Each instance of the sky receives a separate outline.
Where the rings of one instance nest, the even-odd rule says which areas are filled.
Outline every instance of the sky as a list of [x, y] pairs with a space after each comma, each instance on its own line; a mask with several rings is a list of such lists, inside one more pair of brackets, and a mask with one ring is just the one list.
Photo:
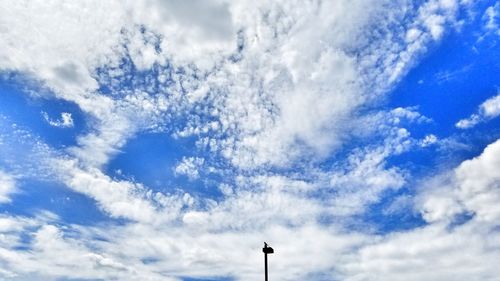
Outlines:
[[236, 0], [46, 1], [0, 0], [0, 280], [68, 280], [250, 281], [263, 278], [263, 242], [267, 242], [276, 252], [269, 257], [270, 280], [352, 281], [375, 280], [499, 280], [500, 245], [500, 1], [483, 0], [285, 0], [263, 1]]

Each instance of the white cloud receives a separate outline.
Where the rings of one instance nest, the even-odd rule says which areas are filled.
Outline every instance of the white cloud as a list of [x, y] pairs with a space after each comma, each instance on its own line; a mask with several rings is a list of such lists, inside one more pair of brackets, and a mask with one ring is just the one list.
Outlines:
[[9, 195], [13, 193], [15, 191], [16, 187], [16, 186], [15, 178], [1, 170], [0, 171], [0, 204], [3, 203], [9, 202], [11, 201], [9, 197]]
[[[493, 260], [499, 259], [498, 243], [500, 236], [497, 228], [500, 210], [497, 206], [500, 194], [498, 187], [500, 176], [498, 172], [500, 165], [500, 139], [486, 147], [480, 156], [463, 162], [455, 169], [428, 180], [426, 188], [422, 189], [421, 200], [415, 206], [429, 224], [412, 230], [387, 235], [380, 240], [360, 249], [358, 258], [341, 266], [347, 275], [346, 280], [400, 280], [404, 279], [415, 280], [468, 280], [472, 279], [495, 280], [500, 272]], [[464, 214], [471, 216], [462, 221], [456, 219], [457, 217]]]
[[[332, 211], [327, 207], [303, 195], [318, 189], [309, 182], [274, 176], [240, 180], [238, 189], [222, 202], [210, 202], [206, 208], [189, 208], [175, 214], [179, 220], [161, 220], [172, 211], [152, 211], [162, 222], [156, 224], [147, 219], [116, 226], [72, 226], [60, 228], [53, 222], [30, 222], [31, 228], [23, 227], [30, 221], [23, 218], [6, 217], [0, 220], [0, 230], [9, 234], [4, 238], [10, 241], [22, 241], [18, 238], [22, 230], [32, 234], [35, 239], [22, 245], [30, 251], [15, 251], [12, 244], [4, 244], [0, 252], [0, 261], [9, 271], [4, 275], [19, 278], [30, 276], [37, 279], [64, 277], [133, 280], [138, 276], [145, 276], [151, 280], [168, 279], [176, 280], [181, 276], [205, 277], [222, 276], [233, 276], [241, 280], [253, 280], [262, 274], [257, 264], [261, 263], [261, 242], [266, 239], [277, 251], [271, 258], [273, 276], [282, 280], [303, 280], [315, 272], [320, 272], [327, 278], [341, 278], [345, 280], [399, 280], [403, 279], [426, 280], [469, 280], [477, 275], [486, 280], [497, 277], [498, 269], [495, 263], [499, 251], [491, 251], [500, 240], [497, 232], [492, 231], [497, 224], [499, 213], [495, 208], [499, 180], [498, 173], [500, 140], [486, 148], [481, 156], [465, 162], [423, 191], [422, 200], [426, 204], [415, 206], [428, 221], [429, 225], [402, 232], [384, 235], [376, 235], [349, 230], [335, 223], [328, 225], [317, 222], [318, 217]], [[463, 211], [473, 212], [473, 218], [462, 225], [453, 226], [455, 216]], [[128, 218], [137, 218], [132, 209], [126, 213], [117, 209], [109, 209], [116, 214], [123, 214]], [[107, 194], [107, 188], [96, 179], [91, 185]], [[451, 198], [452, 204], [444, 205], [440, 198]], [[361, 173], [351, 172], [361, 178], [371, 181]], [[434, 188], [440, 184], [443, 188], [436, 192]], [[74, 274], [75, 264], [78, 264], [79, 271]], [[458, 208], [451, 208], [454, 199]], [[106, 204], [107, 199], [95, 197]], [[360, 166], [369, 166], [365, 160]], [[129, 185], [117, 181], [116, 185]], [[61, 260], [61, 252], [66, 259]]]
[[[321, 159], [340, 147], [346, 138], [356, 107], [367, 106], [400, 79], [432, 41], [440, 38], [446, 24], [454, 22], [458, 5], [457, 1], [427, 1], [414, 13], [410, 3], [346, 1], [296, 3], [282, 2], [256, 4], [251, 1], [151, 1], [140, 2], [87, 2], [83, 4], [66, 4], [57, 2], [24, 4], [18, 1], [4, 4], [1, 25], [10, 27], [1, 29], [3, 39], [0, 69], [27, 73], [54, 91], [55, 96], [75, 103], [95, 120], [89, 133], [78, 138], [78, 146], [68, 149], [89, 166], [102, 166], [138, 131], [155, 126], [158, 114], [195, 107], [198, 111], [196, 100], [184, 100], [182, 96], [204, 96], [211, 118], [198, 120], [188, 126], [187, 131], [202, 132], [216, 124], [214, 135], [207, 140], [213, 151], [222, 155], [237, 167], [251, 169], [264, 165], [285, 166], [305, 155], [314, 155]], [[116, 68], [126, 53], [139, 70], [150, 69], [155, 63], [183, 70], [171, 78], [175, 81], [144, 98], [138, 89], [128, 92], [119, 91], [110, 97], [98, 93], [98, 67], [102, 67], [109, 77], [101, 82], [117, 83], [120, 75], [127, 77], [126, 70]], [[167, 82], [160, 73], [147, 79]], [[135, 97], [151, 102], [146, 109]], [[392, 30], [394, 24], [402, 25], [402, 30]], [[37, 26], [36, 33], [29, 26]], [[387, 33], [395, 35], [391, 37], [381, 35]], [[238, 43], [242, 50], [237, 53]], [[49, 21], [45, 15], [52, 14]], [[131, 97], [125, 99], [111, 97]]]
[[473, 127], [480, 123], [482, 120], [480, 116], [476, 114], [472, 114], [469, 118], [459, 120], [455, 125], [457, 128], [464, 129], [472, 128]]
[[174, 168], [174, 171], [176, 175], [184, 175], [188, 177], [189, 179], [193, 180], [198, 178], [199, 177], [199, 173], [200, 165], [201, 167], [204, 163], [204, 159], [203, 158], [195, 157], [183, 157], [179, 164]]
[[[55, 222], [35, 221], [33, 225], [6, 235], [13, 236], [23, 233], [31, 235], [34, 239], [20, 244], [29, 247], [29, 251], [16, 251], [13, 245], [8, 245], [0, 250], [0, 262], [17, 280], [30, 279], [52, 279], [68, 277], [74, 278], [135, 280], [139, 278], [146, 280], [181, 280], [182, 275], [200, 278], [214, 276], [233, 276], [241, 280], [253, 280], [261, 275], [261, 271], [255, 266], [261, 262], [262, 237], [267, 237], [277, 252], [271, 259], [271, 264], [274, 269], [272, 275], [283, 280], [296, 280], [304, 275], [303, 271], [330, 271], [331, 261], [340, 262], [351, 255], [350, 250], [364, 239], [363, 235], [346, 234], [334, 227], [324, 229], [312, 224], [294, 230], [278, 226], [270, 226], [260, 234], [229, 231], [222, 233], [213, 233], [194, 230], [180, 230], [172, 225], [159, 229], [141, 225], [133, 225], [83, 229], [77, 226], [58, 227]], [[92, 236], [97, 236], [104, 240], [92, 242]], [[323, 257], [316, 259], [305, 258], [308, 256]], [[23, 218], [15, 217], [9, 219], [19, 221]], [[284, 240], [279, 238], [285, 236], [290, 239]]]
[[426, 227], [418, 228], [413, 231], [393, 234], [370, 246], [363, 247], [359, 252], [358, 258], [353, 259], [353, 262], [341, 266], [346, 275], [345, 280], [456, 280], [469, 280], [473, 279], [494, 280], [498, 277], [498, 268], [493, 261], [500, 257], [497, 250], [486, 250], [497, 242], [499, 237], [498, 232], [488, 234], [481, 231], [474, 231], [474, 225], [460, 227], [451, 231], [440, 225], [432, 225]]
[[[452, 0], [426, 1], [414, 9], [416, 4], [405, 1], [281, 1], [267, 2], [245, 1], [150, 1], [142, 2], [94, 1], [80, 3], [7, 1], [0, 4], [0, 70], [25, 73], [53, 92], [43, 97], [64, 99], [77, 104], [88, 117], [90, 131], [78, 137], [78, 145], [57, 153], [50, 150], [35, 156], [50, 168], [53, 176], [68, 187], [95, 200], [98, 207], [110, 217], [124, 219], [121, 224], [101, 226], [66, 225], [62, 222], [10, 217], [0, 218], [0, 265], [8, 270], [0, 271], [6, 278], [49, 279], [66, 278], [136, 280], [179, 280], [181, 276], [207, 277], [231, 275], [240, 280], [255, 280], [261, 273], [261, 242], [267, 240], [277, 250], [272, 262], [275, 278], [282, 280], [306, 280], [314, 273], [322, 273], [328, 279], [364, 280], [369, 279], [409, 279], [456, 280], [455, 267], [465, 268], [460, 275], [472, 280], [475, 267], [485, 279], [496, 272], [492, 261], [498, 260], [496, 253], [483, 253], [485, 243], [495, 243], [496, 235], [483, 240], [483, 233], [473, 233], [465, 227], [454, 233], [441, 226], [463, 210], [474, 212], [483, 221], [481, 227], [497, 218], [496, 210], [485, 194], [495, 197], [497, 177], [493, 169], [483, 171], [475, 166], [497, 165], [488, 155], [497, 153], [494, 144], [480, 157], [465, 163], [457, 171], [459, 186], [456, 190], [447, 185], [441, 190], [424, 194], [420, 211], [430, 225], [392, 235], [375, 235], [347, 229], [343, 219], [362, 214], [370, 204], [378, 202], [383, 191], [401, 189], [406, 183], [406, 171], [387, 165], [387, 158], [407, 151], [416, 145], [427, 146], [438, 140], [431, 134], [421, 140], [413, 140], [404, 124], [430, 122], [414, 108], [401, 108], [359, 116], [356, 109], [369, 110], [416, 62], [429, 45], [443, 37], [449, 25], [454, 25], [461, 3]], [[104, 173], [104, 167], [132, 136], [144, 130], [160, 130], [164, 125], [178, 137], [196, 136], [199, 146], [229, 162], [228, 184], [223, 185], [224, 198], [218, 201], [184, 193], [164, 194], [132, 181], [114, 179]], [[362, 149], [354, 149], [333, 167], [321, 168], [315, 165], [355, 138], [374, 137], [382, 139]], [[194, 179], [200, 176], [199, 167], [212, 164], [200, 157], [184, 157], [174, 171]], [[268, 167], [292, 168], [296, 166], [308, 173], [270, 173]], [[475, 260], [461, 257], [460, 246], [467, 247]], [[99, 93], [99, 82], [112, 89], [111, 93]], [[445, 259], [441, 255], [454, 256], [451, 265], [441, 264]], [[188, 119], [183, 127], [169, 118]], [[71, 117], [62, 115], [61, 124], [70, 123]], [[31, 135], [32, 146], [44, 144]], [[429, 270], [434, 264], [442, 265], [438, 271]], [[143, 74], [133, 77], [132, 67]], [[28, 242], [19, 238], [25, 235], [32, 237]], [[129, 57], [133, 66], [120, 60]], [[159, 73], [147, 72], [156, 66]], [[340, 219], [325, 223], [331, 216]], [[483, 109], [492, 113], [490, 104]], [[467, 246], [467, 237], [475, 243]]]
[[[169, 196], [150, 192], [131, 182], [112, 180], [96, 169], [86, 170], [77, 166], [75, 161], [67, 159], [56, 159], [52, 166], [55, 171], [69, 187], [96, 200], [99, 207], [111, 217], [124, 218], [134, 221], [120, 226], [85, 226], [59, 227], [54, 223], [41, 223], [39, 227], [23, 228], [13, 233], [11, 227], [9, 239], [20, 239], [21, 233], [28, 233], [37, 239], [22, 245], [30, 251], [15, 250], [11, 243], [1, 247], [0, 262], [10, 269], [6, 276], [30, 279], [47, 279], [60, 277], [134, 280], [138, 276], [146, 276], [152, 280], [191, 276], [204, 277], [229, 275], [244, 280], [252, 280], [261, 274], [260, 269], [255, 267], [261, 257], [258, 250], [264, 238], [284, 255], [296, 257], [292, 259], [276, 259], [272, 265], [281, 270], [275, 275], [284, 280], [295, 280], [303, 278], [305, 272], [330, 271], [331, 261], [340, 261], [352, 255], [353, 248], [366, 239], [363, 234], [344, 233], [335, 226], [327, 227], [317, 223], [317, 218], [332, 210], [324, 207], [321, 199], [309, 199], [304, 195], [317, 188], [310, 183], [278, 176], [265, 176], [254, 178], [241, 178], [233, 192], [226, 194], [227, 199], [219, 202], [197, 198], [193, 205], [189, 195]], [[308, 254], [324, 258], [306, 261], [297, 251], [304, 251], [296, 245], [306, 248]], [[78, 274], [72, 274], [76, 264], [79, 268]], [[374, 185], [385, 185], [380, 181], [373, 181]], [[369, 169], [370, 164], [364, 163], [364, 168]], [[153, 260], [145, 265], [142, 260]], [[66, 259], [61, 260], [61, 252]], [[297, 268], [292, 271], [285, 268]], [[281, 237], [288, 237], [284, 242]]]
[[[415, 15], [410, 7], [393, 9], [390, 3], [349, 2], [349, 9], [345, 9], [347, 2], [338, 1], [319, 4], [315, 2], [297, 4], [302, 7], [300, 13], [295, 10], [296, 5], [286, 3], [258, 6], [244, 2], [234, 4], [232, 10], [237, 19], [234, 25], [246, 27], [241, 39], [244, 47], [236, 63], [222, 65], [219, 71], [211, 75], [207, 81], [211, 90], [207, 96], [213, 103], [210, 113], [220, 121], [221, 137], [212, 136], [201, 144], [219, 152], [237, 167], [250, 169], [264, 165], [286, 166], [306, 155], [315, 155], [317, 159], [322, 159], [339, 148], [348, 137], [356, 109], [362, 106], [368, 106], [403, 76], [431, 42], [440, 38], [441, 34], [432, 34], [431, 30], [444, 30], [445, 25], [454, 21], [458, 5], [455, 1], [430, 1], [421, 6]], [[199, 120], [188, 125], [182, 132], [199, 132], [207, 124]], [[405, 32], [397, 32], [391, 37], [378, 37], [377, 34], [393, 33], [391, 26], [397, 21]], [[440, 18], [428, 28], [426, 22], [433, 18]], [[408, 32], [411, 43], [404, 43]], [[263, 17], [261, 11], [268, 11]], [[409, 19], [400, 22], [405, 16]]]
[[[106, 279], [135, 280], [139, 278], [146, 280], [178, 280], [173, 278], [168, 278], [152, 271], [148, 272], [139, 266], [124, 266], [116, 256], [112, 258], [95, 252], [95, 248], [81, 240], [64, 232], [64, 229], [57, 226], [58, 221], [30, 220], [20, 217], [10, 217], [4, 218], [16, 223], [21, 227], [13, 231], [0, 233], [5, 237], [17, 238], [16, 243], [4, 245], [0, 250], [0, 265], [8, 271], [0, 271], [1, 277], [17, 280], [50, 280], [63, 278], [92, 279]], [[29, 234], [32, 238], [27, 242], [19, 238], [23, 234]], [[30, 246], [30, 251], [15, 250], [15, 247], [23, 247]], [[78, 229], [72, 229], [74, 235], [79, 233]]]
[[500, 3], [496, 2], [495, 5], [493, 5], [487, 8], [483, 16], [483, 20], [485, 23], [485, 27], [487, 31], [488, 32], [492, 32], [497, 35], [500, 35], [500, 27], [499, 23], [500, 17]]
[[206, 1], [198, 0], [190, 0], [186, 1], [178, 0], [171, 1], [149, 0], [145, 1], [131, 1], [128, 8], [135, 22], [142, 25], [163, 37], [161, 47], [167, 57], [175, 63], [186, 64], [193, 62], [203, 69], [213, 68], [214, 60], [222, 59], [222, 55], [226, 55], [233, 51], [235, 47], [236, 31], [233, 25], [233, 16], [230, 9], [230, 5], [227, 1], [211, 0]]
[[424, 139], [421, 142], [421, 146], [423, 147], [427, 147], [436, 143], [437, 141], [438, 143], [438, 139], [435, 135], [431, 134], [428, 134], [430, 135], [426, 135]]
[[72, 116], [72, 114], [67, 112], [62, 112], [61, 115], [61, 119], [59, 120], [51, 120], [47, 113], [42, 111], [42, 113], [41, 113], [47, 123], [51, 125], [51, 126], [65, 128], [72, 127], [74, 126], [74, 122]]
[[500, 115], [500, 94], [491, 98], [490, 98], [481, 104], [480, 109], [481, 113], [486, 117], [490, 118], [494, 118]]
[[4, 169], [8, 170], [10, 174], [15, 175], [16, 181], [22, 178], [26, 178], [35, 177], [40, 180], [47, 180], [53, 177], [53, 172], [52, 167], [43, 162], [47, 159], [60, 154], [56, 152], [32, 132], [25, 127], [17, 124], [5, 116], [0, 115], [0, 146], [1, 164], [7, 166]]
[[478, 220], [483, 220], [491, 222], [499, 221], [500, 215], [500, 209], [495, 202], [500, 199], [500, 191], [498, 187], [500, 180], [500, 175], [498, 171], [500, 168], [500, 141], [496, 141], [485, 148], [484, 152], [478, 157], [462, 163], [456, 170], [456, 175], [459, 186], [458, 195], [460, 201], [468, 211], [474, 212]]
[[[14, 71], [23, 73], [33, 78], [51, 90], [55, 97], [76, 103], [86, 113], [105, 123], [107, 119], [112, 119], [110, 115], [114, 105], [112, 101], [95, 93], [98, 87], [96, 80], [92, 77], [92, 73], [96, 67], [104, 63], [111, 64], [116, 63], [121, 56], [120, 44], [124, 15], [116, 2], [100, 3], [99, 1], [87, 2], [80, 5], [73, 3], [52, 2], [42, 3], [15, 1], [5, 1], [0, 4], [1, 15], [0, 26], [0, 34], [3, 39], [0, 45], [0, 69], [4, 71]], [[96, 145], [96, 157], [100, 157], [100, 149], [108, 148], [101, 145]]]
[[181, 209], [191, 204], [189, 194], [178, 194], [166, 195], [161, 193], [148, 190], [142, 185], [134, 182], [114, 180], [96, 168], [80, 168], [76, 160], [63, 158], [53, 159], [48, 163], [58, 176], [58, 180], [74, 190], [96, 200], [99, 207], [110, 216], [116, 218], [124, 218], [145, 223], [154, 224], [176, 219]]
[[348, 163], [342, 163], [338, 171], [332, 171], [329, 176], [329, 187], [336, 195], [324, 200], [329, 200], [331, 212], [338, 216], [346, 216], [363, 213], [370, 204], [378, 202], [381, 193], [387, 190], [396, 190], [402, 187], [405, 183], [405, 177], [404, 172], [395, 167], [386, 167], [386, 158], [394, 153], [394, 148], [389, 145], [386, 147], [376, 147], [372, 149], [361, 149], [348, 156]]
[[[453, 173], [439, 177], [433, 182], [429, 184], [430, 187], [423, 200], [422, 206], [425, 216], [429, 221], [444, 220], [451, 220], [458, 214], [465, 212], [474, 214], [475, 220], [483, 222], [494, 223], [500, 216], [500, 208], [496, 207], [496, 202], [500, 197], [500, 192], [497, 185], [500, 181], [500, 174], [497, 172], [500, 167], [500, 140], [497, 141], [487, 146], [481, 155], [473, 159], [465, 161], [456, 168]], [[442, 186], [436, 189], [435, 186]]]
[[488, 99], [481, 104], [477, 113], [473, 114], [468, 118], [459, 121], [454, 125], [458, 128], [463, 129], [468, 129], [473, 127], [480, 123], [485, 122], [496, 117], [500, 116], [500, 94], [495, 96]]

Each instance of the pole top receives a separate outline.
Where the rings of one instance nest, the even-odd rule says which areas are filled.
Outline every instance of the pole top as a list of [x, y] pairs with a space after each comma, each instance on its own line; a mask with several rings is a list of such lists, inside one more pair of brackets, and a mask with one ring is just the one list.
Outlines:
[[273, 248], [272, 247], [268, 247], [268, 245], [265, 241], [264, 244], [263, 252], [266, 254], [273, 254], [274, 252]]

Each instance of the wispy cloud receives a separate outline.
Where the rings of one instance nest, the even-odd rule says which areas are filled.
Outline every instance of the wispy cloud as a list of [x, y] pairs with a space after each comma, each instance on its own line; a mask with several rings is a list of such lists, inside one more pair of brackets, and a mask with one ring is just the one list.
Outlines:
[[4, 203], [9, 202], [11, 201], [9, 197], [9, 195], [13, 193], [15, 191], [16, 185], [15, 178], [10, 175], [0, 170], [0, 203]]
[[498, 117], [500, 114], [500, 95], [496, 95], [488, 99], [482, 103], [479, 107], [478, 112], [473, 114], [469, 117], [465, 119], [462, 119], [455, 124], [456, 127], [462, 129], [468, 129], [473, 127], [480, 123], [485, 122], [491, 119]]
[[65, 128], [69, 128], [74, 126], [74, 122], [71, 113], [65, 112], [61, 113], [61, 117], [60, 120], [51, 120], [47, 113], [42, 111], [41, 113], [46, 122], [50, 125], [56, 127]]
[[500, 35], [500, 27], [499, 23], [500, 17], [500, 4], [497, 2], [493, 5], [487, 8], [483, 16], [483, 20], [485, 23], [485, 27], [488, 32], [492, 32], [497, 35]]

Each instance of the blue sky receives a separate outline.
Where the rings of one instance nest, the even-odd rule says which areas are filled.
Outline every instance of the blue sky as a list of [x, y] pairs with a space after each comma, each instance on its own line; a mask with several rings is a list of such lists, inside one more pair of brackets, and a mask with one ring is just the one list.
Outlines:
[[266, 240], [277, 252], [270, 257], [270, 280], [495, 280], [500, 273], [495, 261], [500, 259], [500, 76], [500, 1], [441, 0], [413, 1], [252, 1], [200, 0], [178, 1], [89, 1], [79, 3], [16, 1], [0, 1], [0, 280], [159, 280], [192, 281], [255, 280], [263, 276], [261, 247]]

